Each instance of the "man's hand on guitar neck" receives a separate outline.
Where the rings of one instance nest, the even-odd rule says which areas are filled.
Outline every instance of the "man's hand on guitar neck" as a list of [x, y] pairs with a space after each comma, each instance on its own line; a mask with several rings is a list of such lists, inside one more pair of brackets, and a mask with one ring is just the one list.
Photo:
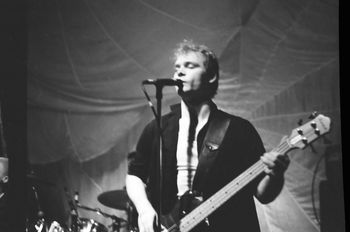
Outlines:
[[262, 162], [266, 165], [265, 173], [270, 176], [272, 177], [276, 177], [278, 178], [283, 177], [284, 172], [285, 172], [289, 165], [290, 161], [288, 156], [274, 151], [273, 151], [265, 153], [261, 158]]
[[284, 183], [284, 173], [289, 165], [290, 161], [288, 156], [274, 151], [265, 153], [262, 157], [261, 155], [261, 160], [266, 166], [265, 170], [266, 176], [262, 179], [258, 185], [257, 190], [256, 196], [259, 201], [264, 204], [269, 203], [277, 197], [281, 191]]

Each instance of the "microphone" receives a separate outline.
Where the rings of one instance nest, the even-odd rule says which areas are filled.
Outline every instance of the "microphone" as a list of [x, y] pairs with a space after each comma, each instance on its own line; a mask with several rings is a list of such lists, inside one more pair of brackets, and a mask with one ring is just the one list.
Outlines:
[[163, 86], [177, 86], [181, 88], [183, 84], [183, 81], [176, 79], [147, 79], [142, 82], [143, 85], [148, 85]]

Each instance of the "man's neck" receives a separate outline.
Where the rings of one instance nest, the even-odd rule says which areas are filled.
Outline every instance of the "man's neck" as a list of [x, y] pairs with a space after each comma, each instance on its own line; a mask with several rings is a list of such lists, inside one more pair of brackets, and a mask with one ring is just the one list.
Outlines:
[[181, 106], [184, 117], [186, 113], [186, 116], [190, 110], [191, 111], [195, 112], [200, 122], [201, 119], [207, 118], [210, 113], [210, 105], [212, 104], [211, 101], [205, 101], [199, 104], [194, 105], [190, 105], [186, 103], [183, 101], [181, 101]]

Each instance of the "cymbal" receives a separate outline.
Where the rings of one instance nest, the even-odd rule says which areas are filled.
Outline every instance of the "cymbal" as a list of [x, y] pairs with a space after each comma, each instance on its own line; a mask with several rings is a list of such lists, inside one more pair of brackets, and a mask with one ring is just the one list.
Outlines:
[[102, 204], [108, 207], [115, 208], [113, 209], [125, 210], [127, 209], [128, 201], [129, 203], [129, 198], [126, 192], [126, 190], [111, 190], [113, 191], [108, 191], [100, 194], [98, 197], [98, 201]]

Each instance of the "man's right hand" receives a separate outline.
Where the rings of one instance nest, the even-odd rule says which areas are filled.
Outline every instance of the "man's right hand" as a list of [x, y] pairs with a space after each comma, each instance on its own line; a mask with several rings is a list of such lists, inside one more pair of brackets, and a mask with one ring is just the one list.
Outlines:
[[142, 232], [154, 232], [154, 226], [157, 225], [158, 219], [156, 211], [152, 208], [154, 207], [147, 206], [149, 207], [145, 207], [141, 212], [137, 212], [139, 213], [138, 220], [139, 231]]
[[[145, 185], [139, 177], [131, 175], [126, 175], [126, 189], [129, 197], [134, 204], [138, 213], [138, 220], [139, 232], [155, 232], [155, 227], [158, 223], [158, 218], [157, 213], [148, 199], [145, 189]], [[162, 227], [162, 232], [167, 232], [166, 228]]]

